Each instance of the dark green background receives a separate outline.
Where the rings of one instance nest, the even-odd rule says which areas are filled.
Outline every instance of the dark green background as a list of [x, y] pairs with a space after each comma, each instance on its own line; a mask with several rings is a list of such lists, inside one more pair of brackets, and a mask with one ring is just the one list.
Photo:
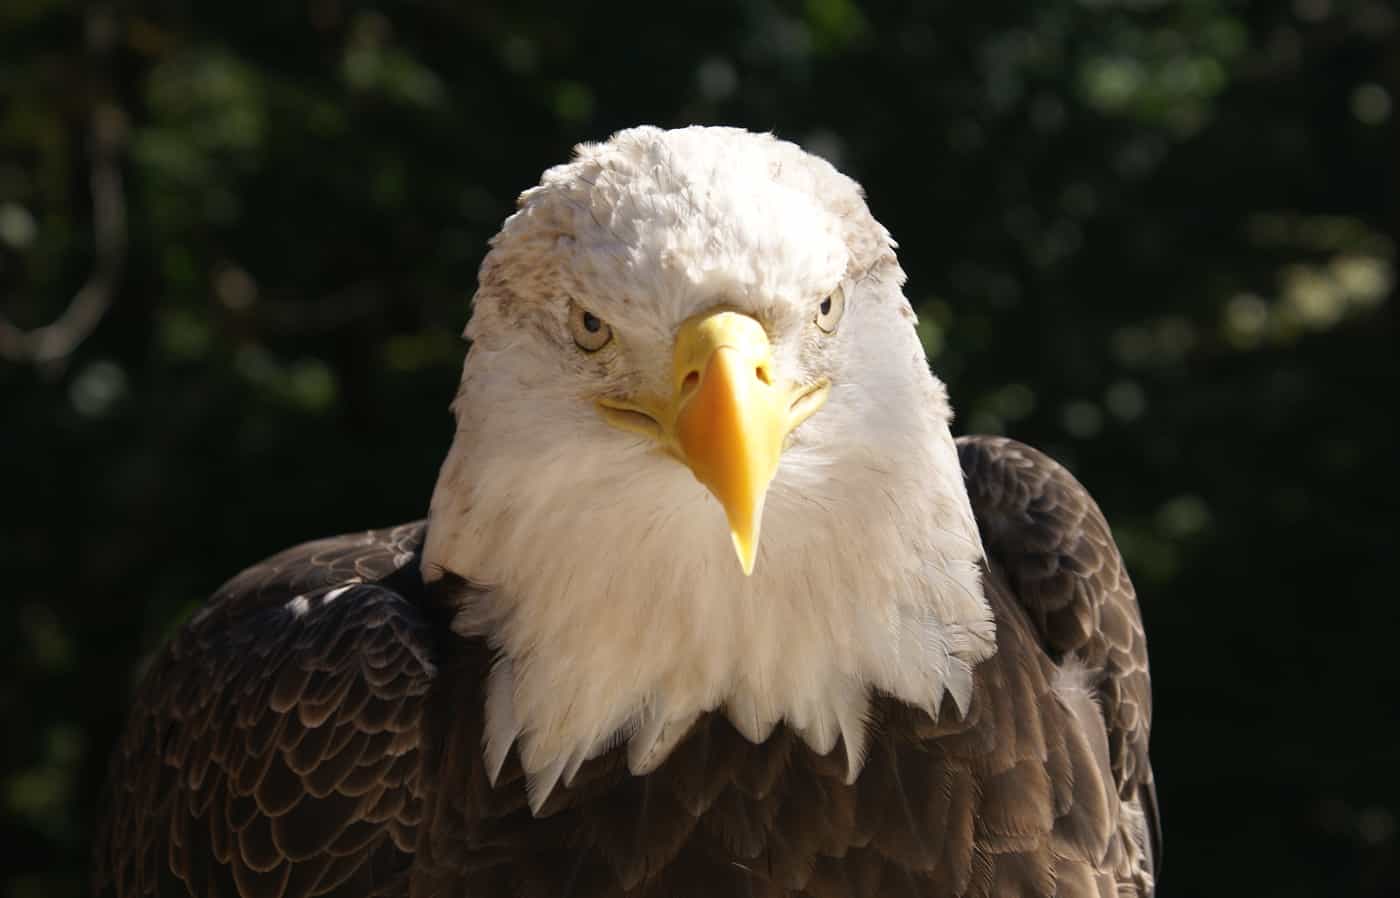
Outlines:
[[[421, 517], [448, 437], [463, 325], [484, 245], [521, 191], [579, 142], [634, 124], [730, 123], [774, 131], [828, 157], [865, 184], [873, 210], [898, 239], [933, 368], [949, 384], [961, 431], [1002, 432], [1043, 447], [1071, 466], [1105, 506], [1140, 590], [1152, 654], [1156, 707], [1153, 745], [1167, 841], [1164, 895], [1388, 895], [1400, 893], [1396, 543], [1397, 491], [1395, 237], [1400, 225], [1400, 15], [1386, 3], [1345, 0], [1245, 3], [1222, 0], [1043, 0], [1013, 4], [687, 3], [632, 8], [516, 2], [365, 4], [326, 0], [267, 3], [161, 0], [97, 9], [69, 0], [0, 2], [0, 314], [23, 328], [54, 320], [92, 272], [120, 271], [110, 311], [72, 354], [33, 363], [14, 339], [0, 365], [0, 661], [2, 895], [63, 897], [83, 891], [95, 798], [139, 661], [227, 575], [297, 540]], [[94, 242], [93, 156], [113, 163], [97, 204], [123, 198], [127, 241]]]

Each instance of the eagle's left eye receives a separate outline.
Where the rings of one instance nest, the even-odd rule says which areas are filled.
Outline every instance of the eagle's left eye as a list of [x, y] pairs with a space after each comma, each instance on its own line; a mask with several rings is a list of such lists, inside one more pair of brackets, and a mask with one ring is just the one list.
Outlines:
[[569, 324], [572, 335], [577, 345], [586, 352], [596, 352], [607, 344], [612, 338], [611, 328], [601, 319], [576, 303], [572, 303], [570, 311]]
[[834, 333], [843, 315], [845, 307], [845, 297], [843, 288], [838, 286], [833, 292], [822, 300], [818, 307], [814, 320], [815, 324], [823, 331], [827, 333]]

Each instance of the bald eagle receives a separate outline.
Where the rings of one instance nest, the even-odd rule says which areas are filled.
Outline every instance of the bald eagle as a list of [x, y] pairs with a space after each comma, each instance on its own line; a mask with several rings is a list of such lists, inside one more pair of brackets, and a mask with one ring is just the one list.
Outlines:
[[583, 147], [521, 196], [482, 264], [455, 413], [457, 429], [423, 522], [307, 543], [250, 568], [222, 586], [151, 664], [115, 754], [96, 853], [100, 896], [578, 896], [1150, 896], [1161, 849], [1148, 744], [1151, 710], [1146, 648], [1136, 597], [1103, 515], [1070, 473], [1037, 451], [1003, 438], [952, 438], [946, 390], [928, 369], [890, 235], [872, 216], [856, 183], [791, 143], [734, 129], [640, 127]]

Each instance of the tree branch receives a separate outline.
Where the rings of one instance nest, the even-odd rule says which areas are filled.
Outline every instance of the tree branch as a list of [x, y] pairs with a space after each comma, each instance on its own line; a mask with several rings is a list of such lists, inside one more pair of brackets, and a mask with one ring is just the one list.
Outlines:
[[[17, 363], [50, 364], [66, 359], [93, 332], [110, 307], [120, 280], [127, 248], [127, 221], [120, 158], [126, 124], [122, 110], [108, 99], [95, 99], [90, 117], [90, 186], [92, 195], [95, 260], [92, 273], [56, 320], [46, 325], [26, 331], [0, 313], [0, 356]], [[104, 60], [117, 30], [108, 10], [89, 11], [87, 25], [88, 47], [100, 60]]]

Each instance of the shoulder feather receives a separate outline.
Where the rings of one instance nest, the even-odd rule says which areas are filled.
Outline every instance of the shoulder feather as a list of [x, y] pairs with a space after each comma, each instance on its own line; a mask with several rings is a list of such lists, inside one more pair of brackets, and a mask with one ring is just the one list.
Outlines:
[[1060, 464], [1032, 447], [1006, 438], [977, 436], [956, 441], [972, 505], [990, 562], [1001, 568], [1015, 597], [1033, 622], [1045, 651], [1057, 664], [1081, 669], [1104, 718], [1114, 779], [1122, 800], [1140, 803], [1147, 819], [1154, 865], [1160, 863], [1160, 839], [1148, 746], [1151, 718], [1151, 695], [1146, 640], [1136, 594], [1105, 517], [1086, 489]]
[[224, 895], [255, 896], [365, 895], [400, 876], [412, 854], [422, 804], [418, 765], [420, 711], [435, 673], [431, 635], [415, 593], [415, 558], [424, 528], [419, 524], [308, 543], [252, 567], [223, 586], [154, 661], [138, 691], [128, 725], [114, 754], [102, 830], [96, 844], [96, 894], [118, 896]]

